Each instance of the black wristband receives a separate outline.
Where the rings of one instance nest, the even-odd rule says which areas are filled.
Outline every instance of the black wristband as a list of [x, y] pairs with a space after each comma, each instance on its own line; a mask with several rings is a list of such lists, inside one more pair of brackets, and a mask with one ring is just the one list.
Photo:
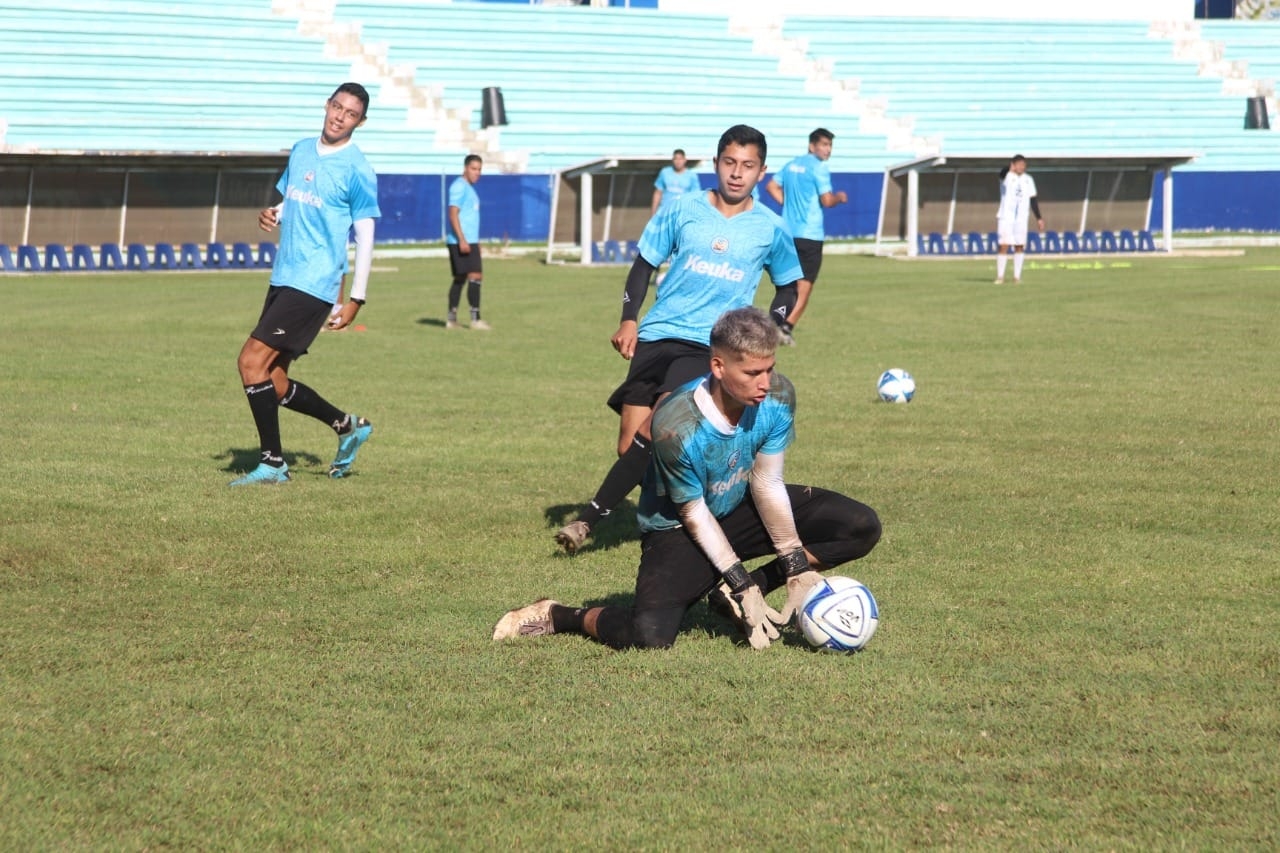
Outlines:
[[729, 585], [731, 593], [740, 594], [755, 583], [739, 560], [722, 572], [723, 579]]
[[365, 304], [366, 300], [362, 299], [350, 298], [349, 301], [361, 306]]
[[810, 568], [807, 557], [803, 548], [799, 548], [785, 555], [780, 555], [778, 559], [780, 567], [783, 569], [786, 577], [791, 577], [810, 570]]

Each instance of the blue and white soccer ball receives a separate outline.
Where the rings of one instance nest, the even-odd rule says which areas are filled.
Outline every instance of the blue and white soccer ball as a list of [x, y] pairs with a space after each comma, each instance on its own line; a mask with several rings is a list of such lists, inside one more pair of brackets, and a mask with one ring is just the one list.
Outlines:
[[915, 393], [916, 387], [914, 379], [911, 374], [904, 370], [896, 368], [884, 371], [877, 382], [877, 390], [880, 398], [886, 402], [897, 403], [907, 403], [911, 401]]
[[870, 590], [857, 580], [842, 576], [829, 576], [812, 588], [801, 605], [799, 620], [800, 631], [811, 645], [824, 651], [847, 652], [859, 650], [873, 637], [878, 625], [878, 606]]

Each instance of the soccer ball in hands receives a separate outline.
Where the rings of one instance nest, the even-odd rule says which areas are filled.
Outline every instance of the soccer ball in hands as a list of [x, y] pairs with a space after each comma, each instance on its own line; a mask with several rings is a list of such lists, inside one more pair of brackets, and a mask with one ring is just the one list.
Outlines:
[[906, 370], [894, 368], [884, 372], [880, 377], [877, 384], [877, 390], [880, 398], [886, 402], [897, 403], [906, 403], [911, 401], [915, 393], [916, 388], [914, 379]]
[[801, 605], [798, 623], [801, 633], [811, 645], [825, 651], [848, 652], [862, 649], [875, 633], [878, 623], [878, 607], [869, 589], [857, 580], [842, 576], [829, 576], [812, 588]]

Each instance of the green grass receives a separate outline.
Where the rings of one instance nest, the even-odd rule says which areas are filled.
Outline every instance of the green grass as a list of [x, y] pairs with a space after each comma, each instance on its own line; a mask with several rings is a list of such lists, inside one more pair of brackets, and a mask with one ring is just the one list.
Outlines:
[[[602, 403], [626, 369], [610, 348], [624, 272], [491, 259], [484, 291], [491, 334], [443, 331], [444, 261], [379, 260], [360, 332], [322, 335], [294, 373], [337, 404], [372, 418], [377, 429], [347, 481], [323, 476], [336, 444], [324, 426], [284, 411], [281, 422], [294, 483], [233, 491], [225, 483], [252, 465], [257, 441], [234, 365], [267, 283], [263, 273], [3, 277], [5, 449], [0, 507], [0, 848], [790, 849], [950, 847], [972, 849], [1274, 849], [1280, 845], [1280, 606], [1278, 430], [1279, 251], [1250, 249], [1243, 256], [1147, 258], [1085, 269], [1030, 263], [1022, 287], [992, 287], [993, 262], [920, 263], [831, 255], [795, 348], [780, 352], [780, 369], [797, 384], [800, 408], [787, 479], [840, 489], [878, 509], [886, 535], [870, 556], [842, 571], [869, 583], [883, 607], [879, 633], [861, 655], [812, 654], [795, 636], [761, 653], [735, 643], [726, 625], [695, 607], [674, 650], [616, 653], [574, 636], [494, 646], [488, 636], [501, 612], [547, 594], [566, 602], [628, 602], [639, 548], [625, 508], [576, 559], [557, 555], [550, 537], [575, 504], [589, 497], [613, 456], [617, 420]], [[893, 365], [913, 371], [920, 391], [908, 407], [874, 402], [874, 379]]]

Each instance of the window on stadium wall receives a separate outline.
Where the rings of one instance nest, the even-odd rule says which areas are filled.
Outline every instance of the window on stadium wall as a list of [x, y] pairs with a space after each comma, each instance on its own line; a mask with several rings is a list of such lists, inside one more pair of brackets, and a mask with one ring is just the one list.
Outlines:
[[0, 233], [9, 245], [144, 243], [258, 242], [263, 236], [257, 227], [257, 211], [276, 201], [274, 186], [287, 158], [278, 154], [212, 157], [151, 157], [144, 155], [8, 155], [0, 169]]

